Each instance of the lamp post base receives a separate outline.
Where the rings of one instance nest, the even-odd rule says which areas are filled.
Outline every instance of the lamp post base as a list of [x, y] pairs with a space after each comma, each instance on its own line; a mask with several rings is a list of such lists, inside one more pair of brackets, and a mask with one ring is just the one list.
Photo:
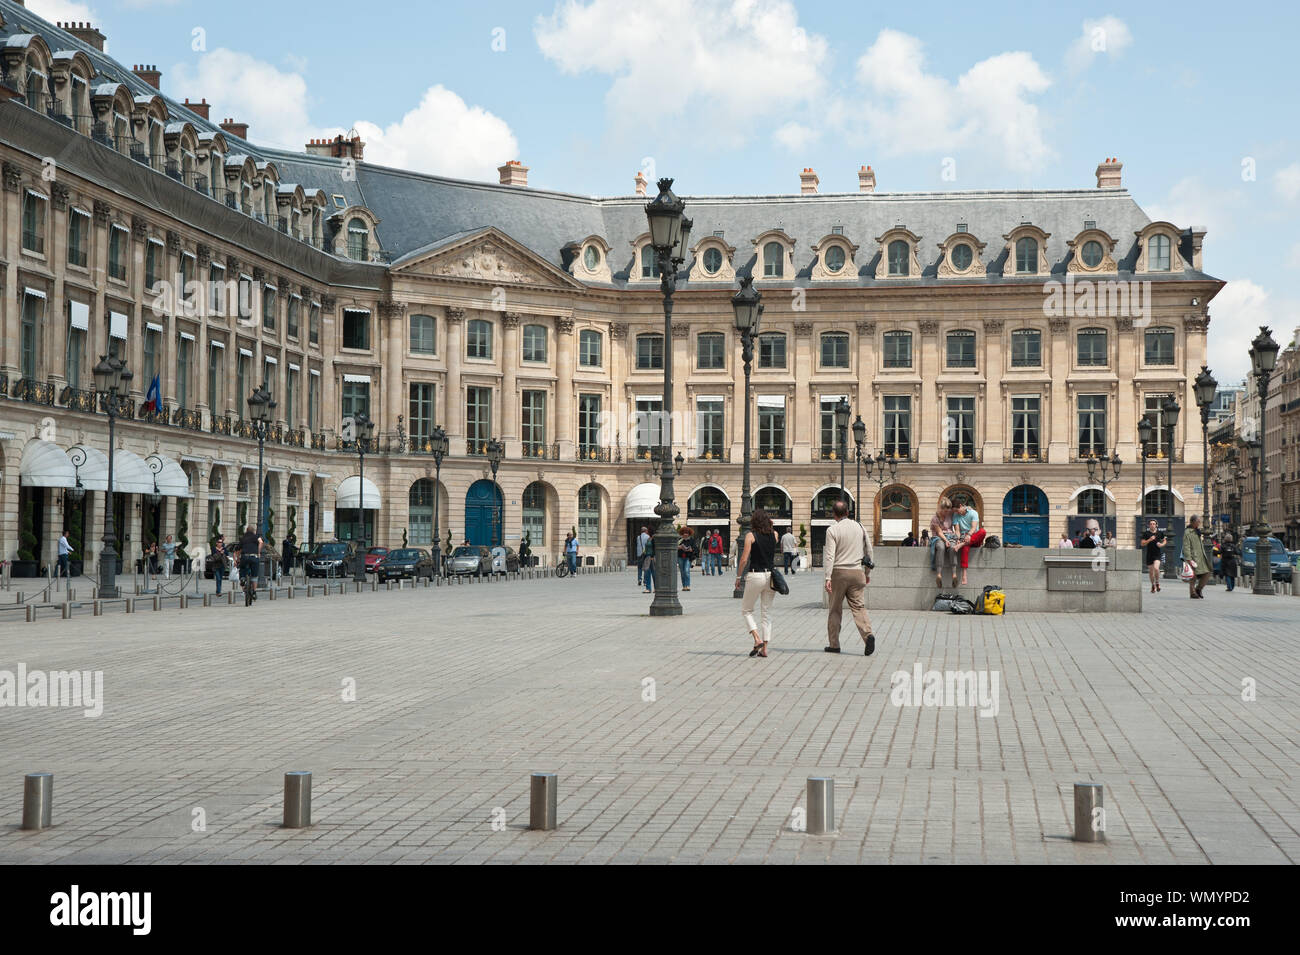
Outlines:
[[649, 615], [655, 617], [678, 616], [682, 615], [683, 611], [682, 607], [675, 596], [662, 596], [657, 595], [650, 606]]

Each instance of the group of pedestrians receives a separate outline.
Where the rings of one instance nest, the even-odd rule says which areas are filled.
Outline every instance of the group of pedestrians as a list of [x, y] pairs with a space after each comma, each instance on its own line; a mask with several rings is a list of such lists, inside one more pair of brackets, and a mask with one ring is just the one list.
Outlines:
[[[969, 552], [971, 548], [982, 546], [987, 533], [980, 526], [980, 517], [977, 510], [967, 502], [955, 503], [946, 496], [940, 499], [938, 509], [932, 519], [928, 534], [923, 534], [922, 540], [929, 544], [931, 570], [936, 573], [936, 585], [942, 589], [944, 585], [944, 570], [950, 570], [951, 587], [968, 585]], [[960, 567], [960, 585], [957, 578]]]
[[[705, 531], [697, 540], [694, 528], [685, 525], [680, 531], [677, 543], [677, 557], [683, 592], [691, 590], [691, 570], [696, 560], [700, 561], [701, 572], [706, 576], [720, 576], [725, 558], [725, 543], [719, 530]], [[654, 538], [648, 526], [642, 526], [636, 541], [635, 551], [637, 571], [637, 584], [647, 593], [654, 592], [655, 566], [655, 547]]]

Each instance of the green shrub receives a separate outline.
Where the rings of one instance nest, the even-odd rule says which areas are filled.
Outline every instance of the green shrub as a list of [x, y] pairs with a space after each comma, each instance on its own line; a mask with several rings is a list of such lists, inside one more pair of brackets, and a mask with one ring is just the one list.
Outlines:
[[38, 542], [34, 534], [34, 502], [29, 498], [23, 506], [20, 518], [19, 537], [19, 544], [16, 558], [21, 561], [37, 561], [35, 550], [38, 546]]
[[178, 501], [177, 514], [176, 540], [178, 544], [177, 551], [177, 558], [186, 562], [190, 559], [186, 549], [189, 545], [188, 530], [188, 520], [189, 500], [182, 499]]
[[801, 523], [799, 527], [798, 547], [801, 549], [806, 548], [807, 544], [807, 526]]

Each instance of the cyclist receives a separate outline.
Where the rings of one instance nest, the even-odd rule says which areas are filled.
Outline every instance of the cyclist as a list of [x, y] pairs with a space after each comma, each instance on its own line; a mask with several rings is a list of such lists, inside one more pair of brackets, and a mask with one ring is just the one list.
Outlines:
[[256, 531], [253, 525], [249, 524], [241, 537], [237, 548], [240, 552], [239, 571], [241, 581], [246, 581], [252, 593], [252, 600], [256, 600], [256, 593], [258, 565], [263, 545], [263, 541]]

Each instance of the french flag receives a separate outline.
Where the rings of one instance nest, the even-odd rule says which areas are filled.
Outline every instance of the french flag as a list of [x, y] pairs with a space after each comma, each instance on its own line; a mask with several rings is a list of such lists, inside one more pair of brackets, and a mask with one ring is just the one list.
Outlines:
[[155, 375], [146, 394], [145, 410], [151, 412], [157, 412], [161, 406], [160, 379], [158, 374]]

